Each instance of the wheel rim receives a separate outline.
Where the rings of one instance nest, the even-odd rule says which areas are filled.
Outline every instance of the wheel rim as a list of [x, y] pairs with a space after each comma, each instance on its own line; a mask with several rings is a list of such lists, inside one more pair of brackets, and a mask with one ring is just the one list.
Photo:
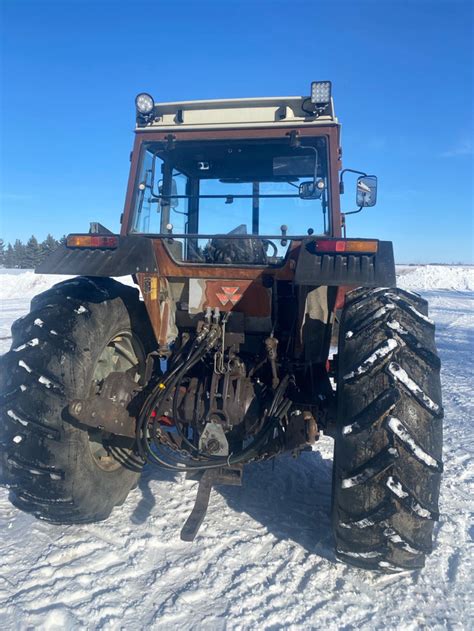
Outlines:
[[[141, 341], [130, 331], [122, 331], [109, 340], [104, 347], [95, 364], [90, 391], [90, 395], [99, 394], [105, 379], [112, 372], [128, 372], [138, 384], [144, 372], [145, 354]], [[123, 441], [120, 441], [110, 433], [92, 429], [88, 431], [90, 451], [95, 464], [104, 471], [114, 471], [122, 467], [133, 455], [132, 449], [123, 446]]]

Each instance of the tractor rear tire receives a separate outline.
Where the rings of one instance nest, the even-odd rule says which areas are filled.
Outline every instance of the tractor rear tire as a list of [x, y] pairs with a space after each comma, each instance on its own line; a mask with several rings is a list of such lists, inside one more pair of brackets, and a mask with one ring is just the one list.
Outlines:
[[46, 521], [63, 524], [95, 522], [107, 518], [115, 506], [123, 503], [130, 490], [137, 485], [143, 463], [135, 453], [133, 442], [125, 443], [110, 434], [78, 427], [68, 415], [67, 407], [71, 400], [85, 398], [98, 391], [108, 372], [130, 372], [137, 382], [144, 374], [146, 354], [152, 341], [147, 314], [136, 289], [107, 278], [78, 277], [58, 284], [33, 299], [30, 313], [12, 325], [12, 348], [0, 361], [0, 482], [10, 488], [10, 499], [15, 506]]
[[334, 458], [333, 493], [333, 523], [337, 556], [343, 561], [362, 568], [390, 572], [419, 569], [424, 566], [425, 556], [431, 552], [433, 526], [438, 517], [438, 501], [442, 468], [442, 410], [440, 380], [440, 364], [435, 345], [433, 322], [427, 317], [427, 302], [416, 294], [398, 289], [358, 289], [348, 294], [341, 320], [338, 353], [338, 412]]

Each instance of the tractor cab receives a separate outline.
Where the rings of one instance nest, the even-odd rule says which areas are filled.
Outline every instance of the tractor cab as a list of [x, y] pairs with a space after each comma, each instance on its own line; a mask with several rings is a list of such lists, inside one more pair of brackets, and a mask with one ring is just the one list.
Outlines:
[[[233, 264], [281, 264], [288, 246], [288, 239], [282, 238], [272, 241], [270, 235], [284, 236], [287, 231], [293, 235], [330, 234], [328, 183], [329, 179], [326, 137], [308, 138], [304, 144], [292, 142], [293, 136], [273, 140], [231, 139], [205, 142], [195, 141], [142, 143], [139, 170], [133, 196], [130, 232], [136, 234], [160, 234], [173, 235], [171, 253], [180, 261]], [[229, 236], [216, 239], [215, 234]], [[169, 247], [171, 238], [165, 240]]]
[[137, 96], [137, 129], [122, 234], [165, 236], [164, 245], [177, 262], [235, 265], [283, 265], [290, 241], [311, 235], [338, 235], [340, 230], [337, 181], [339, 164], [339, 128], [330, 94], [330, 82], [320, 82], [319, 92], [314, 88], [314, 98], [325, 102], [315, 103], [311, 98], [289, 97], [156, 104], [148, 94]]

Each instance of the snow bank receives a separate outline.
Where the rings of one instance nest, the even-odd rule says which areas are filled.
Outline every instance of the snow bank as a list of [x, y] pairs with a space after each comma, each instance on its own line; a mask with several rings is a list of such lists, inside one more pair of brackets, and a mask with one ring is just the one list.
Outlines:
[[71, 276], [35, 274], [32, 270], [2, 270], [0, 277], [0, 299], [25, 298], [31, 299], [33, 296], [48, 289], [53, 285], [70, 277]]
[[[36, 295], [50, 288], [55, 284], [72, 277], [68, 275], [35, 274], [33, 270], [16, 270], [2, 269], [0, 272], [0, 300], [9, 299], [30, 299]], [[115, 279], [125, 284], [130, 285], [134, 284], [130, 276]]]
[[413, 290], [437, 290], [441, 289], [452, 290], [474, 290], [474, 267], [453, 266], [431, 265], [422, 266], [404, 267], [397, 270], [397, 281], [399, 286], [404, 289]]

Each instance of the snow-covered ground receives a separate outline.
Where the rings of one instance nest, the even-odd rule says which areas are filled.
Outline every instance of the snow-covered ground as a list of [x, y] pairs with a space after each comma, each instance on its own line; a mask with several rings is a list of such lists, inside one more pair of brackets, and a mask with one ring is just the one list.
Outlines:
[[[329, 516], [332, 456], [332, 440], [322, 437], [317, 450], [294, 460], [286, 456], [273, 463], [253, 464], [246, 469], [243, 487], [222, 487], [213, 492], [208, 516], [194, 544], [181, 542], [178, 533], [193, 504], [196, 486], [178, 475], [147, 467], [139, 486], [108, 521], [93, 525], [62, 527], [48, 525], [16, 510], [8, 501], [6, 489], [0, 489], [0, 629], [120, 629], [197, 630], [298, 629], [472, 629], [472, 565], [474, 460], [472, 404], [474, 340], [474, 268], [437, 266], [402, 267], [399, 271], [399, 285], [420, 291], [430, 302], [430, 314], [436, 322], [438, 346], [443, 364], [442, 373], [445, 413], [445, 468], [441, 505], [441, 520], [436, 527], [435, 549], [424, 570], [415, 574], [378, 576], [337, 563], [333, 554]], [[28, 311], [30, 298], [61, 278], [3, 271], [0, 277], [0, 353], [8, 350], [11, 321]]]

